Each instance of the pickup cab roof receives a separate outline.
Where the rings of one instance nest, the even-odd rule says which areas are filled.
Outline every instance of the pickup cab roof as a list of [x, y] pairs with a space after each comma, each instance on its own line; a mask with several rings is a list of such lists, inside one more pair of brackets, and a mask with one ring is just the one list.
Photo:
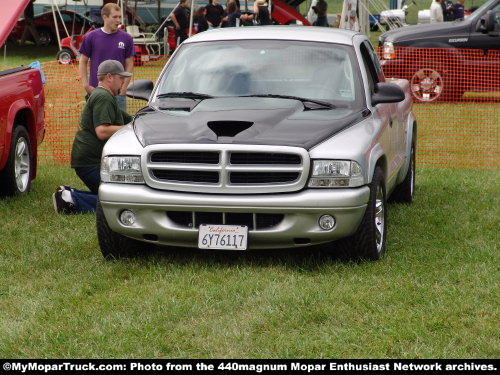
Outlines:
[[214, 29], [197, 34], [186, 40], [184, 43], [190, 43], [211, 41], [232, 40], [290, 40], [335, 43], [346, 45], [353, 45], [353, 37], [360, 33], [347, 30], [331, 28], [317, 27], [289, 26], [264, 26], [260, 27], [251, 27], [229, 28]]

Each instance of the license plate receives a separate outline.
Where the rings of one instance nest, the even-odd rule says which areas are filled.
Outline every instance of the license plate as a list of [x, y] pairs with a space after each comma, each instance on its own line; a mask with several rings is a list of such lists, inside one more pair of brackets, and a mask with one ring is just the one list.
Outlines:
[[198, 247], [201, 249], [210, 249], [233, 250], [247, 250], [248, 226], [228, 225], [209, 225], [203, 224], [199, 226], [199, 232]]

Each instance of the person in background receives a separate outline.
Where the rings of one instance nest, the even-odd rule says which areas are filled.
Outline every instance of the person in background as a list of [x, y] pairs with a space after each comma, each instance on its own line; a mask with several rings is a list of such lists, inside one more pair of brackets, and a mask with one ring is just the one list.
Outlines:
[[55, 211], [61, 214], [68, 214], [94, 212], [96, 208], [100, 178], [101, 154], [106, 141], [115, 133], [132, 120], [131, 116], [120, 108], [116, 98], [124, 84], [125, 80], [130, 79], [132, 73], [126, 72], [122, 64], [116, 60], [105, 60], [98, 67], [97, 73], [99, 84], [91, 93], [81, 116], [80, 128], [75, 137], [73, 144], [71, 156], [71, 166], [79, 177], [91, 191], [84, 191], [78, 190], [65, 185], [58, 187], [52, 197]]
[[247, 22], [253, 20], [253, 15], [241, 14], [239, 5], [239, 1], [235, 0], [230, 0], [228, 3], [226, 12], [227, 14], [227, 20], [223, 23], [222, 27], [239, 27], [243, 22]]
[[199, 33], [205, 31], [209, 28], [209, 25], [206, 18], [207, 12], [207, 11], [206, 7], [202, 6], [203, 7], [198, 7], [194, 15], [193, 21], [196, 28], [198, 34]]
[[453, 13], [454, 11], [454, 20], [464, 20], [465, 12], [465, 10], [464, 6], [465, 0], [458, 0], [457, 3], [454, 4]]
[[261, 25], [268, 25], [272, 24], [271, 18], [267, 2], [264, 0], [256, 0], [254, 3], [254, 12], [255, 18], [258, 24]]
[[[101, 8], [101, 13], [104, 23], [103, 27], [95, 30], [86, 35], [80, 49], [79, 75], [83, 86], [86, 92], [88, 97], [98, 84], [97, 71], [98, 67], [103, 61], [112, 59], [118, 61], [125, 67], [125, 71], [132, 73], [134, 65], [134, 48], [132, 36], [124, 31], [119, 29], [122, 20], [120, 7], [112, 3], [108, 3]], [[125, 79], [117, 98], [120, 108], [126, 111], [126, 91], [130, 82], [130, 78]], [[87, 74], [89, 59], [90, 61], [90, 78]]]
[[174, 10], [171, 16], [172, 22], [174, 23], [177, 35], [179, 38], [179, 44], [188, 38], [188, 34], [190, 13], [190, 9], [189, 0], [180, 0], [179, 4]]
[[209, 0], [209, 4], [206, 5], [207, 14], [206, 17], [209, 27], [219, 27], [224, 16], [224, 10], [222, 6], [218, 3], [218, 0]]
[[31, 34], [36, 45], [40, 45], [40, 37], [36, 28], [34, 17], [34, 1], [36, 0], [31, 0], [26, 7], [24, 11], [25, 24], [23, 32], [20, 41], [20, 45], [24, 45], [29, 35], [27, 34]]
[[443, 21], [443, 13], [442, 8], [440, 2], [440, 0], [433, 0], [430, 7], [430, 23], [444, 22]]
[[312, 7], [313, 11], [317, 14], [317, 18], [315, 22], [314, 20], [313, 26], [318, 26], [329, 27], [328, 21], [327, 18], [327, 11], [328, 5], [325, 0], [318, 0], [315, 6]]
[[227, 4], [226, 10], [226, 14], [227, 14], [222, 25], [222, 27], [233, 27], [240, 26], [240, 19], [241, 13], [237, 7], [235, 2], [230, 0]]
[[454, 5], [452, 1], [450, 0], [441, 0], [441, 5], [443, 12], [443, 20], [446, 22], [453, 21], [454, 19]]

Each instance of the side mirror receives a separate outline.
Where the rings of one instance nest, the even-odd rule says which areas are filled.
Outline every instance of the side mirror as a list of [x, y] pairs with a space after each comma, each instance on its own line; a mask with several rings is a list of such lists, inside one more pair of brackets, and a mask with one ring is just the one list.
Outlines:
[[371, 100], [373, 106], [383, 103], [395, 103], [403, 101], [405, 98], [405, 94], [403, 90], [398, 86], [394, 84], [390, 83], [377, 83], [376, 88], [376, 92], [372, 96]]
[[488, 33], [495, 30], [495, 19], [498, 13], [494, 13], [493, 11], [489, 10], [485, 15], [481, 17], [477, 27], [477, 31], [484, 33]]
[[154, 87], [153, 81], [145, 79], [140, 79], [142, 80], [137, 80], [128, 86], [127, 91], [127, 96], [131, 98], [143, 100], [148, 101], [150, 97]]

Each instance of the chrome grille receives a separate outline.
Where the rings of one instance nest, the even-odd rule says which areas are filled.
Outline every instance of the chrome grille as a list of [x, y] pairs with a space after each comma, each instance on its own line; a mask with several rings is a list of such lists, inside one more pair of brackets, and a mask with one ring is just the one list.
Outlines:
[[195, 163], [218, 164], [219, 162], [219, 152], [207, 152], [199, 151], [201, 152], [185, 151], [164, 151], [162, 152], [155, 152], [151, 154], [151, 162], [166, 163]]
[[230, 161], [231, 164], [301, 164], [301, 160], [300, 155], [292, 154], [264, 153], [266, 152], [259, 153], [249, 152], [231, 152], [231, 156]]
[[219, 175], [217, 172], [203, 171], [197, 171], [194, 174], [192, 171], [174, 170], [164, 170], [152, 169], [151, 171], [154, 177], [159, 180], [164, 181], [188, 182], [199, 183], [219, 183]]
[[195, 144], [180, 145], [157, 145], [147, 146], [142, 159], [142, 167], [146, 183], [153, 188], [177, 191], [222, 194], [247, 194], [285, 192], [297, 191], [304, 187], [309, 174], [310, 164], [308, 152], [304, 149], [296, 147], [252, 145], [216, 144], [201, 145]]

